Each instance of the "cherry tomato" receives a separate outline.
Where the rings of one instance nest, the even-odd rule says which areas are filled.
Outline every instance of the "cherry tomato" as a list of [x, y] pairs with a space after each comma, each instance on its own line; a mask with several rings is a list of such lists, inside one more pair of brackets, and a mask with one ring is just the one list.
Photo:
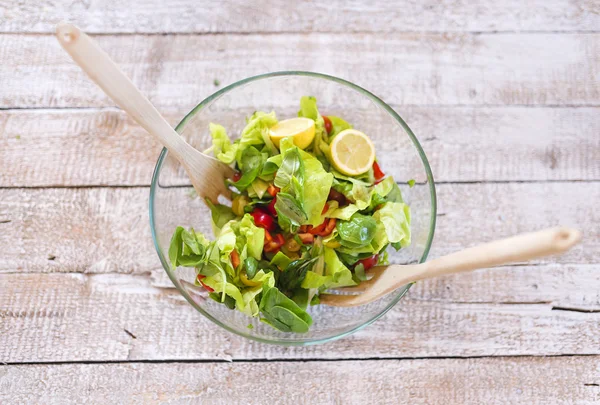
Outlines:
[[231, 263], [234, 269], [237, 269], [240, 263], [240, 259], [239, 255], [236, 250], [233, 250], [230, 254]]
[[375, 161], [373, 164], [373, 168], [374, 176], [376, 180], [380, 180], [384, 178], [385, 176], [377, 162]]
[[305, 244], [310, 244], [314, 242], [314, 235], [313, 235], [309, 233], [299, 233], [298, 236], [304, 245]]
[[239, 181], [242, 176], [241, 172], [237, 171], [233, 174], [232, 180], [235, 182]]
[[269, 213], [270, 214], [275, 217], [276, 215], [277, 217], [277, 212], [275, 208], [276, 198], [276, 196], [269, 204], [266, 209]]
[[338, 202], [339, 206], [344, 206], [346, 203], [346, 197], [341, 193], [332, 188], [331, 188], [329, 193], [328, 200], [334, 200]]
[[198, 273], [197, 279], [200, 283], [207, 291], [211, 293], [214, 292], [214, 289], [202, 282], [202, 278], [203, 280], [206, 276], [199, 274]]
[[324, 121], [324, 126], [327, 133], [328, 134], [330, 134], [332, 130], [332, 123], [330, 119], [326, 116], [322, 116], [322, 117]]
[[273, 184], [269, 184], [267, 191], [272, 197], [275, 197], [280, 190], [279, 188], [274, 186]]
[[367, 270], [373, 267], [377, 264], [378, 260], [378, 255], [374, 255], [372, 256], [358, 261], [357, 264], [362, 264], [365, 270]]
[[276, 227], [273, 217], [269, 213], [264, 210], [260, 208], [255, 208], [251, 215], [253, 216], [255, 225], [263, 228], [269, 231], [273, 231]]

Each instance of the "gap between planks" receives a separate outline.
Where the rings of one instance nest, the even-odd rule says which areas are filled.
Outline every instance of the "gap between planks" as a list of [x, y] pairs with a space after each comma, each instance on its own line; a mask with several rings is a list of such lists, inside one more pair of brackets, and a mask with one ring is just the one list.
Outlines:
[[396, 357], [334, 358], [266, 358], [244, 359], [177, 359], [131, 360], [114, 360], [96, 361], [92, 360], [25, 362], [0, 362], [1, 366], [23, 366], [54, 365], [58, 366], [65, 365], [86, 365], [109, 364], [207, 364], [234, 363], [299, 363], [322, 362], [341, 362], [364, 361], [401, 361], [430, 360], [434, 361], [453, 360], [486, 359], [496, 359], [500, 360], [521, 359], [550, 358], [565, 358], [596, 357], [600, 359], [600, 355], [596, 354], [551, 354], [547, 355], [504, 355], [496, 356], [492, 355], [470, 356], [417, 356], [413, 357], [409, 356]]

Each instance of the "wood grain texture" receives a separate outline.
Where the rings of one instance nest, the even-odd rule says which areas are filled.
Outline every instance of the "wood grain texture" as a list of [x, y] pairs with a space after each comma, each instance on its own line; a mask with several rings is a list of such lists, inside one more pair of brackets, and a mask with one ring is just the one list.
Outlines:
[[[117, 272], [141, 274], [161, 268], [151, 240], [148, 219], [148, 188], [44, 189], [0, 189], [0, 245], [4, 247], [0, 259], [0, 272], [81, 272], [94, 273]], [[453, 252], [481, 242], [557, 225], [574, 226], [584, 231], [583, 243], [562, 256], [537, 263], [588, 264], [597, 263], [600, 244], [599, 229], [596, 225], [600, 220], [597, 202], [600, 198], [600, 182], [582, 183], [452, 184], [438, 185], [438, 218], [435, 239], [431, 253], [433, 257]], [[168, 208], [160, 212], [171, 212], [169, 222], [173, 226], [189, 224], [193, 217], [196, 229], [210, 231], [210, 219], [199, 199], [192, 199], [187, 188], [167, 188], [161, 204]], [[472, 222], [464, 218], [476, 218]]]
[[[6, 388], [0, 392], [0, 401], [7, 403], [42, 403], [53, 404], [104, 403], [183, 404], [203, 402], [214, 404], [245, 404], [300, 403], [307, 398], [317, 404], [363, 404], [367, 403], [388, 404], [504, 404], [508, 403], [547, 404], [550, 397], [553, 404], [595, 404], [600, 397], [598, 357], [573, 357], [569, 358], [523, 358], [361, 361], [349, 361], [339, 364], [328, 362], [219, 363], [199, 364], [134, 364], [79, 365], [26, 365], [14, 367], [0, 367], [0, 385]], [[261, 381], [264, 388], [259, 395], [255, 393], [256, 381]]]
[[[175, 107], [180, 111], [187, 111], [215, 90], [214, 79], [225, 85], [258, 73], [281, 70], [307, 70], [333, 74], [352, 81], [372, 91], [390, 104], [435, 105], [503, 105], [512, 104], [535, 105], [598, 105], [600, 101], [600, 82], [597, 77], [600, 66], [600, 34], [501, 34], [406, 33], [402, 34], [315, 34], [247, 35], [103, 36], [97, 38], [99, 43], [132, 79], [135, 84], [160, 108]], [[0, 78], [3, 88], [0, 98], [0, 108], [55, 107], [83, 107], [112, 105], [105, 95], [90, 81], [59, 47], [57, 41], [51, 35], [17, 36], [3, 34], [0, 38], [1, 59]]]
[[[0, 361], [9, 363], [59, 361], [90, 361], [255, 359], [322, 359], [526, 355], [600, 354], [599, 313], [555, 310], [550, 302], [512, 303], [443, 302], [415, 299], [410, 294], [382, 318], [368, 327], [342, 340], [322, 345], [306, 347], [285, 347], [261, 344], [232, 334], [217, 326], [194, 310], [174, 288], [155, 288], [148, 277], [112, 274], [2, 274], [0, 281]], [[579, 287], [583, 294], [595, 297], [598, 309], [598, 293], [582, 283]], [[537, 300], [547, 300], [542, 286]], [[581, 280], [598, 282], [597, 274]], [[570, 294], [577, 295], [578, 290], [571, 290]], [[543, 287], [546, 279], [538, 281]]]
[[[600, 107], [587, 108], [455, 107], [426, 107], [400, 106], [398, 110], [419, 138], [429, 158], [436, 181], [449, 182], [476, 181], [587, 180], [600, 180]], [[96, 186], [101, 185], [148, 185], [161, 147], [122, 111], [113, 109], [93, 109], [89, 110], [18, 110], [0, 111], [0, 187]], [[174, 125], [182, 116], [176, 112], [168, 112], [165, 117]], [[389, 173], [395, 173], [394, 160], [390, 159], [384, 169]]]
[[77, 2], [53, 0], [46, 0], [41, 3], [13, 2], [0, 3], [0, 10], [4, 17], [0, 22], [0, 32], [53, 32], [56, 24], [62, 20], [78, 23], [84, 30], [94, 33], [169, 33], [262, 32], [266, 33], [289, 32], [375, 32], [430, 31], [562, 31], [598, 30], [600, 23], [598, 4], [590, 0], [558, 0], [546, 1], [540, 0], [524, 2], [513, 0], [500, 3], [490, 0], [478, 1], [475, 5], [470, 2], [440, 1], [429, 0], [417, 3], [405, 0], [392, 2], [380, 0], [366, 2], [334, 0], [326, 2], [308, 1], [292, 5], [284, 0], [265, 0], [258, 2], [248, 2], [241, 0], [220, 1], [218, 7], [211, 1], [182, 0], [166, 4], [158, 0], [144, 1], [138, 0], [127, 2], [127, 7], [115, 0], [99, 2]]

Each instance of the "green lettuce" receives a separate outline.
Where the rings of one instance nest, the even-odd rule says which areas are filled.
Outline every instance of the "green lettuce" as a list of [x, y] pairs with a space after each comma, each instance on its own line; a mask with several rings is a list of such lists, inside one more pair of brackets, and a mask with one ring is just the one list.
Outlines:
[[226, 132], [225, 128], [219, 124], [209, 123], [209, 129], [212, 140], [212, 150], [215, 157], [226, 164], [231, 164], [235, 159], [238, 148], [238, 143], [232, 143]]
[[208, 199], [206, 199], [206, 202], [209, 207], [211, 211], [211, 221], [214, 235], [218, 235], [221, 231], [221, 228], [228, 222], [237, 217], [233, 212], [231, 207], [225, 205], [219, 204], [214, 204]]
[[333, 180], [333, 175], [325, 171], [321, 163], [314, 158], [304, 160], [305, 172], [304, 197], [304, 209], [308, 218], [306, 223], [314, 226], [318, 226], [323, 222], [321, 214], [327, 200]]
[[241, 166], [243, 153], [248, 147], [253, 146], [261, 150], [266, 144], [269, 154], [276, 154], [277, 150], [276, 149], [270, 140], [269, 132], [269, 128], [275, 125], [278, 121], [274, 112], [269, 113], [259, 112], [261, 111], [255, 113], [247, 119], [247, 124], [242, 131], [237, 152], [236, 153], [236, 159], [239, 166]]
[[239, 190], [242, 191], [246, 190], [255, 180], [261, 172], [265, 158], [256, 148], [251, 146], [244, 149], [239, 160], [238, 164], [241, 170], [242, 174], [241, 178], [238, 181], [230, 183]]
[[179, 265], [187, 267], [196, 267], [203, 263], [207, 251], [210, 245], [210, 243], [201, 233], [195, 232], [193, 228], [188, 231], [181, 227], [177, 227], [172, 237], [168, 253], [169, 258], [172, 268], [174, 269]]
[[327, 134], [325, 130], [324, 121], [318, 110], [316, 98], [311, 96], [303, 96], [300, 101], [300, 109], [298, 113], [298, 117], [303, 117], [311, 119], [315, 121], [315, 137], [313, 141], [313, 152], [317, 155], [323, 154], [322, 149], [328, 149], [327, 141]]
[[332, 130], [329, 136], [330, 137], [330, 141], [340, 132], [347, 129], [351, 129], [352, 127], [353, 126], [341, 118], [340, 117], [328, 115], [327, 117], [328, 117], [332, 124]]
[[226, 276], [222, 272], [218, 272], [213, 275], [206, 277], [202, 280], [203, 283], [213, 289], [214, 293], [221, 294], [223, 302], [225, 298], [222, 294], [224, 294], [232, 298], [235, 302], [237, 308], [241, 311], [243, 311], [246, 305], [243, 298], [242, 294], [239, 288], [235, 285], [227, 280]]
[[340, 221], [337, 225], [337, 229], [341, 244], [347, 247], [353, 248], [357, 248], [369, 245], [375, 236], [377, 225], [376, 220], [370, 216], [368, 216], [357, 213], [351, 217], [350, 221]]
[[308, 289], [317, 289], [329, 283], [333, 279], [329, 276], [320, 275], [312, 271], [308, 271], [305, 276], [301, 284], [301, 288]]
[[246, 247], [249, 255], [257, 260], [261, 259], [264, 244], [265, 230], [255, 225], [252, 216], [246, 213], [239, 223], [239, 229], [238, 234], [242, 237], [237, 240], [239, 251], [242, 247]]
[[312, 322], [312, 317], [301, 308], [292, 300], [279, 291], [278, 288], [263, 288], [263, 293], [259, 307], [261, 315], [263, 316], [262, 321], [284, 332], [307, 333]]
[[275, 254], [275, 256], [271, 259], [270, 264], [277, 266], [283, 272], [292, 261], [288, 256], [283, 253], [283, 252], [280, 251]]
[[353, 280], [351, 271], [340, 261], [334, 249], [324, 247], [323, 251], [326, 275], [331, 279], [326, 285], [327, 288], [332, 288], [356, 285], [356, 282]]
[[395, 202], [387, 202], [373, 214], [373, 218], [383, 224], [387, 238], [390, 243], [400, 243], [401, 248], [410, 245], [411, 241], [410, 220], [411, 220], [409, 207], [407, 204]]
[[274, 287], [275, 283], [274, 277], [272, 272], [265, 273], [263, 270], [259, 270], [252, 279], [253, 282], [260, 283], [260, 285], [246, 288], [241, 292], [242, 296], [242, 300], [244, 303], [244, 307], [240, 310], [247, 315], [254, 317], [259, 315], [259, 305], [256, 301], [256, 297], [266, 288]]

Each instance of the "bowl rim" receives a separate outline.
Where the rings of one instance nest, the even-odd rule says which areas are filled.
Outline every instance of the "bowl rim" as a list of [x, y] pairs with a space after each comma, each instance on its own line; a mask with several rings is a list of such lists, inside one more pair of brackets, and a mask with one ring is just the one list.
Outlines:
[[[355, 90], [369, 98], [385, 110], [401, 125], [411, 140], [420, 157], [426, 172], [429, 189], [431, 204], [429, 232], [425, 247], [419, 263], [425, 262], [431, 247], [436, 227], [437, 201], [435, 183], [429, 162], [423, 149], [417, 138], [405, 121], [384, 101], [369, 91], [360, 86], [341, 78], [326, 74], [307, 71], [277, 71], [248, 77], [226, 86], [207, 97], [195, 106], [175, 127], [176, 132], [180, 132], [191, 118], [206, 105], [220, 96], [236, 88], [248, 83], [274, 77], [289, 76], [306, 76], [335, 82]], [[379, 313], [369, 320], [349, 330], [334, 336], [318, 339], [305, 339], [271, 340], [245, 333], [228, 326], [201, 308], [186, 291], [179, 288], [170, 267], [169, 261], [164, 257], [157, 238], [154, 214], [154, 199], [158, 184], [159, 175], [168, 152], [167, 148], [163, 148], [156, 163], [152, 177], [149, 199], [149, 212], [151, 233], [155, 249], [158, 255], [164, 270], [177, 289], [192, 306], [207, 318], [219, 326], [230, 332], [257, 342], [287, 346], [305, 346], [329, 342], [348, 336], [364, 328], [379, 319], [398, 303], [411, 287], [412, 283], [405, 286], [389, 304]]]

